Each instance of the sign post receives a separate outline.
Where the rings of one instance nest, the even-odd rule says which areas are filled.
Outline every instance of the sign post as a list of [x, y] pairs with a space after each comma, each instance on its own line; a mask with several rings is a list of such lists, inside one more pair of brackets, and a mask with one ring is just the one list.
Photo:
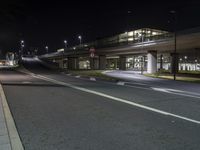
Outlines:
[[91, 48], [89, 49], [90, 53], [90, 57], [93, 58], [95, 57], [95, 48]]
[[96, 68], [94, 67], [95, 65], [94, 59], [95, 55], [95, 49], [93, 47], [89, 49], [90, 53], [91, 62], [89, 62], [93, 64], [90, 64], [91, 68], [92, 69]]

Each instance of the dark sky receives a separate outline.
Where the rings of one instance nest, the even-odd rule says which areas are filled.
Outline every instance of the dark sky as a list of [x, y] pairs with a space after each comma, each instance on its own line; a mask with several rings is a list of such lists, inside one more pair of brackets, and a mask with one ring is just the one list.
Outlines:
[[171, 10], [176, 10], [178, 18], [177, 25], [177, 29], [180, 30], [200, 26], [200, 2], [192, 0], [185, 2], [180, 0], [168, 1], [149, 1], [145, 2], [144, 0], [130, 1], [105, 0], [97, 1], [84, 1], [72, 0], [74, 1], [67, 0], [63, 1], [57, 0], [52, 1], [48, 0], [9, 0], [3, 1], [1, 0], [0, 5], [0, 51], [17, 51], [19, 48], [19, 40], [25, 40], [25, 49], [30, 49], [31, 47], [35, 47], [39, 48], [40, 52], [44, 51], [44, 47], [48, 44], [50, 51], [54, 51], [58, 48], [64, 47], [63, 40], [66, 39], [71, 46], [79, 43], [77, 36], [80, 34], [83, 38], [83, 42], [87, 42], [97, 38], [111, 35], [133, 29], [148, 27], [167, 30], [173, 30], [173, 16], [168, 12]]

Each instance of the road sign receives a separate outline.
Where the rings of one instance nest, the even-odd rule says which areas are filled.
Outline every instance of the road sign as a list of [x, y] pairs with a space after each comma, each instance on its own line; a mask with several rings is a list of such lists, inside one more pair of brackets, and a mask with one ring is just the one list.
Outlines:
[[95, 51], [95, 47], [94, 49], [93, 47], [89, 49], [90, 53], [90, 57], [93, 58], [95, 57], [95, 53], [94, 55]]
[[95, 48], [91, 48], [88, 50], [92, 53], [96, 52], [95, 51]]
[[90, 53], [90, 57], [93, 58], [94, 58], [95, 54], [94, 56], [94, 53]]

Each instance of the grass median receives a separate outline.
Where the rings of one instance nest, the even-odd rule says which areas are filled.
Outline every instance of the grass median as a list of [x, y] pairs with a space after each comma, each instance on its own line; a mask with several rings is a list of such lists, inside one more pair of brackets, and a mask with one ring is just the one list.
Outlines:
[[[176, 80], [179, 81], [191, 82], [196, 83], [200, 83], [200, 79], [199, 74], [185, 73], [186, 72], [182, 73], [181, 72], [176, 75]], [[167, 73], [160, 73], [158, 72], [154, 74], [145, 74], [145, 76], [156, 78], [160, 78], [165, 79], [173, 80], [174, 78], [173, 74]]]

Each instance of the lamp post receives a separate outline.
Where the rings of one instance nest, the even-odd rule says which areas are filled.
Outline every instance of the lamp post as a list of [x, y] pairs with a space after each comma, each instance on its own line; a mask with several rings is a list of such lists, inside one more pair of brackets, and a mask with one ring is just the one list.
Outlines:
[[128, 10], [127, 13], [127, 31], [130, 31], [130, 23], [132, 11], [130, 10]]
[[21, 48], [21, 52], [19, 52], [19, 55], [22, 56], [23, 54], [24, 42], [24, 40], [21, 40], [20, 43]]
[[80, 35], [79, 34], [78, 38], [80, 42], [80, 47], [82, 43], [82, 36]]
[[[143, 74], [143, 71], [144, 67], [143, 69], [144, 65], [144, 56], [141, 56], [140, 62], [141, 60], [141, 74]], [[142, 51], [143, 49], [144, 44], [143, 46], [144, 43], [144, 34], [142, 33], [138, 36], [140, 36], [142, 41], [141, 40], [142, 44]]]
[[64, 40], [64, 43], [65, 47], [63, 51], [62, 52], [62, 67], [64, 70], [64, 57], [65, 49], [67, 49], [67, 40]]
[[37, 55], [38, 49], [36, 49], [34, 50], [35, 54], [36, 55]]
[[77, 60], [76, 55], [77, 57], [76, 51], [76, 47], [73, 47], [74, 52], [75, 56], [74, 64], [75, 62], [74, 66], [75, 64], [75, 69], [77, 69]]
[[186, 56], [184, 57], [185, 61], [185, 71], [187, 71], [187, 65], [186, 67], [187, 62], [187, 58], [189, 57]]
[[179, 60], [180, 64], [180, 70], [183, 70], [183, 61], [182, 60], [184, 59], [180, 58]]
[[64, 43], [66, 49], [67, 47], [67, 40], [64, 40]]
[[176, 80], [177, 62], [178, 61], [177, 58], [177, 41], [176, 37], [177, 35], [176, 31], [177, 17], [177, 12], [175, 10], [171, 10], [170, 13], [174, 15], [174, 51], [173, 60], [174, 58], [173, 63], [173, 76], [174, 80]]
[[49, 47], [47, 46], [45, 46], [46, 52], [47, 54], [48, 52]]

